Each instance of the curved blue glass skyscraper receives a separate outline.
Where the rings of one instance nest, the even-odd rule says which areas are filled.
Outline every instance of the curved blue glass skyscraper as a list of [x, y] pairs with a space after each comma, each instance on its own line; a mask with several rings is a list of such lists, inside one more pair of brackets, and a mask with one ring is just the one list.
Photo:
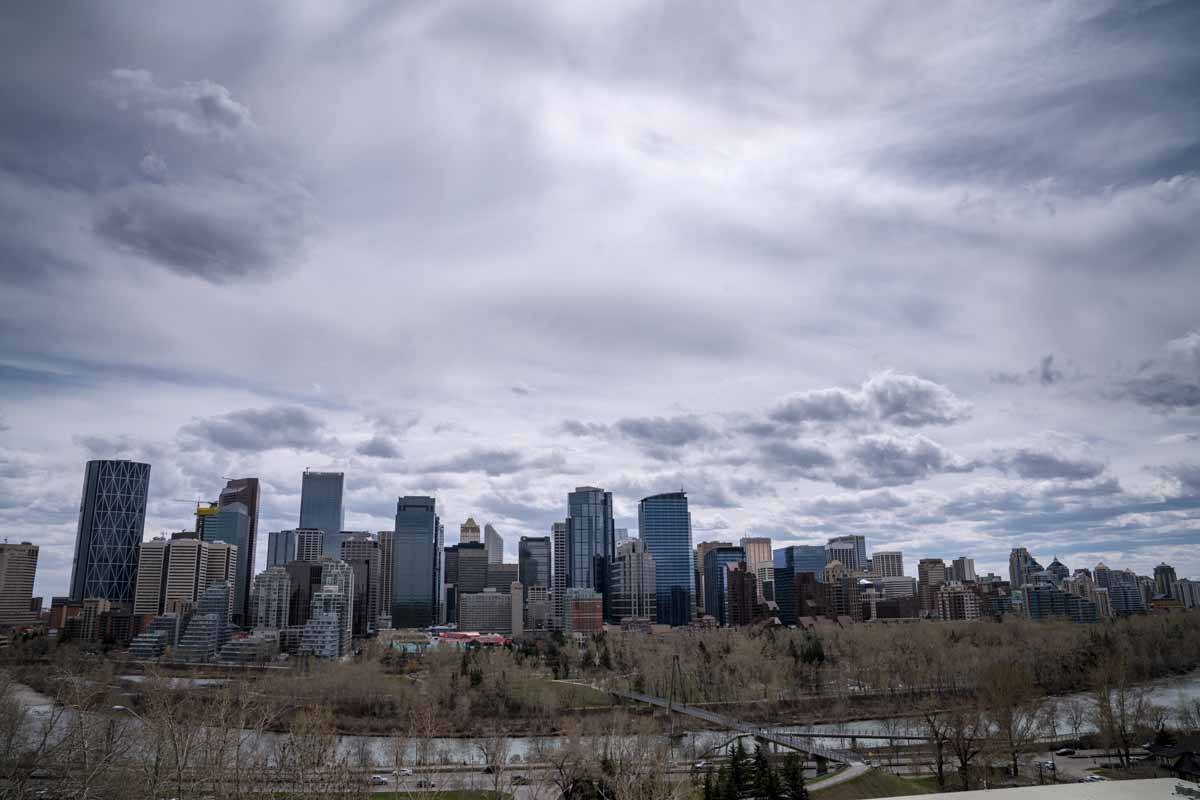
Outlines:
[[677, 626], [686, 625], [691, 621], [695, 600], [694, 560], [688, 504], [684, 491], [651, 496], [640, 501], [638, 512], [639, 536], [654, 559], [656, 568], [657, 623]]

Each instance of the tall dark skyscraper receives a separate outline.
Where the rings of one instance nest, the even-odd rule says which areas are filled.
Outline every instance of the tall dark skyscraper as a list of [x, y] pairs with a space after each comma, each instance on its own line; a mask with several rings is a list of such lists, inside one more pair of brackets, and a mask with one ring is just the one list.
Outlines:
[[138, 555], [143, 536], [150, 472], [150, 464], [121, 460], [97, 460], [88, 462], [85, 473], [70, 587], [70, 599], [77, 603], [89, 598], [97, 598], [133, 604]]
[[[639, 537], [653, 557], [656, 571], [656, 606], [658, 623], [676, 626], [687, 625], [691, 620], [691, 610], [696, 601], [694, 552], [692, 546], [690, 516], [686, 494], [682, 491], [647, 497], [639, 502], [638, 513]], [[680, 592], [686, 593], [686, 599], [680, 599]], [[676, 602], [671, 601], [674, 594]]]
[[740, 546], [722, 545], [706, 551], [704, 567], [706, 600], [705, 605], [706, 613], [712, 616], [722, 625], [730, 624], [726, 579], [728, 566], [744, 561], [746, 552]]
[[435, 499], [430, 497], [406, 496], [398, 499], [393, 549], [392, 620], [393, 628], [425, 628], [438, 623], [441, 600], [442, 568], [442, 527], [435, 509]]
[[539, 586], [548, 590], [551, 586], [551, 555], [552, 545], [550, 537], [522, 537], [518, 544], [518, 578], [527, 592], [530, 586]]
[[259, 478], [245, 478], [229, 479], [218, 496], [218, 508], [223, 510], [233, 504], [240, 504], [246, 507], [249, 520], [246, 542], [238, 544], [239, 575], [243, 575], [241, 591], [244, 602], [248, 603], [249, 594], [256, 568], [257, 526], [260, 507], [260, 493]]
[[567, 537], [567, 589], [576, 588], [590, 589], [604, 594], [606, 619], [610, 614], [610, 602], [607, 584], [607, 570], [615, 558], [615, 531], [612, 494], [596, 487], [578, 487], [568, 495]]
[[306, 470], [303, 475], [300, 517], [299, 528], [324, 530], [323, 554], [336, 559], [340, 557], [341, 532], [344, 527], [343, 492], [344, 488], [344, 472], [315, 472]]

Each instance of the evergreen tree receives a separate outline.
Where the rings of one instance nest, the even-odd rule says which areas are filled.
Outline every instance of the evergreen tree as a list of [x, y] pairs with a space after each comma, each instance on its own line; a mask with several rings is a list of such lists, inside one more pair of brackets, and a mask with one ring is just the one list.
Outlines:
[[782, 791], [781, 796], [787, 800], [808, 800], [808, 794], [803, 773], [803, 761], [800, 755], [796, 753], [790, 753], [785, 760], [782, 772]]
[[766, 744], [760, 741], [756, 747], [753, 763], [753, 780], [754, 796], [760, 800], [782, 800], [779, 776], [769, 761]]
[[711, 768], [705, 771], [703, 789], [703, 800], [719, 800], [716, 788], [713, 783], [713, 776]]
[[735, 742], [732, 748], [729, 763], [729, 782], [733, 790], [735, 797], [743, 797], [751, 787], [751, 778], [749, 760], [741, 738], [739, 737]]

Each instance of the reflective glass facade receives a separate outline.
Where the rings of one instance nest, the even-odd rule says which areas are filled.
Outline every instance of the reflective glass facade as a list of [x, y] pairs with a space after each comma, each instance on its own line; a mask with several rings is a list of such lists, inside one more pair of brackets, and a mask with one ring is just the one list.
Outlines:
[[796, 545], [773, 550], [773, 558], [775, 569], [790, 568], [795, 575], [804, 572], [812, 572], [816, 574], [817, 580], [821, 581], [821, 573], [826, 564], [826, 547], [819, 545]]
[[605, 588], [605, 577], [607, 566], [615, 557], [615, 527], [613, 517], [611, 493], [592, 487], [580, 487], [568, 495], [567, 542], [567, 588], [584, 588], [603, 593]]
[[245, 613], [249, 603], [250, 583], [252, 579], [252, 555], [247, 555], [253, 546], [250, 533], [252, 522], [246, 506], [240, 503], [231, 503], [216, 514], [205, 518], [202, 536], [204, 541], [226, 543], [238, 547], [237, 569], [233, 597], [233, 621], [239, 625], [246, 624]]
[[[654, 559], [656, 572], [657, 623], [677, 626], [687, 625], [691, 620], [691, 610], [695, 603], [695, 568], [688, 503], [685, 492], [676, 492], [647, 497], [638, 504], [638, 535]], [[679, 591], [686, 592], [686, 601], [680, 601]]]
[[705, 603], [706, 613], [712, 616], [722, 625], [730, 624], [727, 600], [726, 567], [745, 560], [745, 553], [742, 547], [730, 545], [717, 547], [709, 550], [704, 556], [705, 590], [706, 594]]
[[299, 528], [318, 529], [324, 531], [323, 546], [323, 554], [336, 559], [340, 556], [341, 531], [344, 527], [343, 494], [344, 484], [344, 473], [307, 471], [303, 474], [300, 519]]
[[551, 537], [521, 537], [519, 541], [518, 552], [519, 580], [526, 589], [531, 586], [539, 586], [549, 589], [551, 577]]
[[398, 499], [393, 550], [393, 574], [391, 598], [392, 624], [394, 628], [425, 628], [439, 623], [442, 588], [442, 527], [435, 511], [435, 498], [409, 496]]
[[92, 597], [133, 604], [139, 549], [142, 542], [150, 471], [150, 464], [116, 460], [97, 460], [88, 462], [85, 473], [70, 587], [70, 599], [77, 604]]

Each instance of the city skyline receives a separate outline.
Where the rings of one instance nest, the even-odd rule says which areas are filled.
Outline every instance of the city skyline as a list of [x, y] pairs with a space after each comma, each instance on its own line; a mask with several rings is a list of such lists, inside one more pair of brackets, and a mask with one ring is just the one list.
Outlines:
[[39, 546], [36, 595], [66, 595], [79, 512], [81, 464], [120, 458], [152, 465], [143, 539], [191, 527], [192, 503], [216, 501], [229, 475], [260, 478], [254, 570], [266, 564], [267, 533], [298, 528], [303, 470], [344, 472], [344, 530], [389, 530], [399, 496], [434, 496], [451, 545], [464, 518], [494, 524], [513, 563], [520, 538], [548, 536], [572, 487], [593, 484], [613, 493], [615, 526], [634, 530], [641, 498], [686, 490], [694, 542], [770, 536], [777, 547], [856, 534], [907, 559], [972, 557], [977, 573], [1005, 573], [1010, 548], [1023, 545], [1042, 563], [1129, 566], [1146, 575], [1163, 560], [1183, 576], [1200, 574], [1200, 231], [1200, 164], [1195, 103], [1200, 12], [1194, 3], [1012, 3], [930, 9], [840, 6], [817, 18], [801, 7], [608, 8], [554, 4], [387, 9], [270, 7], [247, 19], [238, 7], [132, 7], [98, 1], [61, 13], [21, 4], [0, 11], [0, 154], [0, 270], [0, 528]]

